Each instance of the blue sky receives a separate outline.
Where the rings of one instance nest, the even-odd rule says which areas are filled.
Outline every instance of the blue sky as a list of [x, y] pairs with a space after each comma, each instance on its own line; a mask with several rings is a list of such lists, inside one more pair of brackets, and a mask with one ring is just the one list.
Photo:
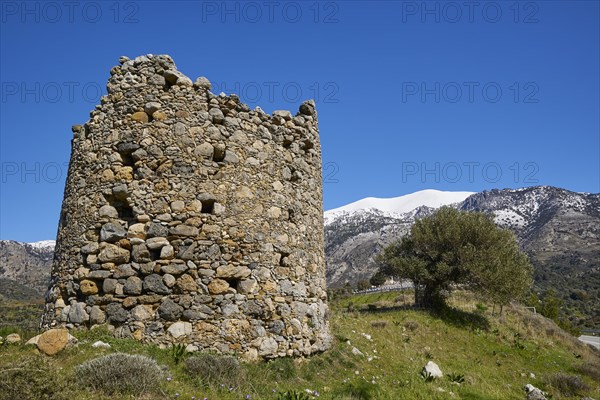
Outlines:
[[213, 92], [237, 92], [250, 106], [260, 105], [267, 113], [277, 109], [297, 110], [303, 99], [316, 98], [324, 163], [324, 207], [331, 209], [368, 196], [393, 197], [428, 188], [459, 191], [551, 185], [582, 192], [600, 192], [599, 7], [598, 1], [481, 1], [477, 2], [351, 1], [261, 1], [253, 2], [188, 1], [0, 2], [0, 81], [2, 86], [0, 104], [0, 238], [29, 241], [55, 238], [70, 149], [71, 125], [84, 123], [105, 89], [110, 69], [121, 55], [171, 54], [180, 70], [193, 79], [205, 75], [213, 84]]

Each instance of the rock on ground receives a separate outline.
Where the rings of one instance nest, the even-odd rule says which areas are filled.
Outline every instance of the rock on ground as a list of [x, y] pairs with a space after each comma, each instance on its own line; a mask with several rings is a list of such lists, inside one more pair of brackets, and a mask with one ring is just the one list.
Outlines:
[[8, 335], [7, 336], [5, 339], [5, 343], [10, 344], [14, 344], [19, 343], [21, 342], [21, 338], [17, 333], [13, 333]]
[[73, 344], [77, 342], [77, 340], [74, 336], [70, 335], [67, 329], [51, 329], [30, 339], [26, 344], [34, 344], [43, 353], [50, 356], [57, 354], [66, 348], [69, 344]]
[[111, 348], [110, 344], [106, 343], [102, 341], [97, 341], [92, 344], [93, 349], [94, 348], [104, 348], [106, 349]]
[[524, 388], [524, 389], [527, 394], [527, 400], [546, 400], [546, 398], [543, 392], [539, 389], [530, 384], [526, 384]]
[[431, 376], [435, 378], [440, 378], [444, 375], [443, 374], [439, 366], [435, 363], [431, 361], [430, 361], [424, 366], [423, 370]]

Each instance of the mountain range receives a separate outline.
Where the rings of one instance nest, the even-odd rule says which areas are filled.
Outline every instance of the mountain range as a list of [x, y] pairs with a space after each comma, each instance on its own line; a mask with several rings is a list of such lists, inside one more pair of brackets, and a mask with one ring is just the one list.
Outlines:
[[514, 232], [522, 249], [527, 253], [534, 267], [536, 291], [543, 292], [552, 288], [565, 303], [565, 312], [575, 324], [597, 328], [600, 324], [600, 202], [600, 194], [579, 193], [549, 186], [538, 186], [519, 189], [497, 189], [476, 193], [427, 190], [391, 199], [368, 198], [336, 209], [325, 212], [325, 248], [328, 286], [334, 288], [347, 284], [354, 285], [361, 280], [368, 279], [379, 269], [373, 258], [386, 245], [408, 233], [415, 220], [431, 214], [443, 204], [462, 210], [492, 213], [496, 224]]
[[[539, 186], [520, 189], [509, 189], [475, 192], [446, 192], [435, 190], [426, 190], [390, 199], [366, 198], [324, 213], [326, 272], [328, 287], [335, 288], [348, 284], [355, 286], [360, 280], [368, 280], [380, 267], [374, 262], [375, 255], [386, 245], [408, 233], [415, 220], [432, 214], [437, 208], [446, 205], [462, 210], [493, 213], [496, 225], [514, 231], [522, 249], [528, 254], [535, 270], [535, 289], [540, 292], [552, 289], [564, 300], [567, 313], [576, 324], [598, 328], [600, 324], [600, 204], [600, 194], [579, 193], [549, 186]], [[49, 280], [54, 245], [53, 241], [26, 243], [0, 240], [0, 296], [8, 297], [17, 295], [34, 298], [42, 298]]]
[[53, 240], [48, 240], [31, 243], [25, 243], [9, 240], [0, 240], [0, 300], [4, 299], [17, 300], [40, 300], [44, 295], [49, 283], [55, 243]]

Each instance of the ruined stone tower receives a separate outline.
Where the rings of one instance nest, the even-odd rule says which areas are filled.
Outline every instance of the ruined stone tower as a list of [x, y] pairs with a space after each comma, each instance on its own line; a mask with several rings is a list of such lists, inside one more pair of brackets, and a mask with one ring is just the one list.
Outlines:
[[42, 326], [90, 327], [106, 322], [116, 335], [158, 344], [185, 343], [192, 350], [209, 349], [224, 353], [236, 352], [248, 358], [308, 355], [329, 347], [323, 244], [323, 226], [320, 143], [314, 101], [304, 102], [295, 116], [286, 111], [274, 111], [272, 117], [258, 108], [252, 111], [234, 95], [213, 95], [208, 79], [201, 77], [194, 82], [177, 70], [171, 57], [147, 55], [131, 60], [125, 57], [112, 69], [105, 96], [83, 126], [73, 126], [72, 152], [60, 219], [55, 258]]

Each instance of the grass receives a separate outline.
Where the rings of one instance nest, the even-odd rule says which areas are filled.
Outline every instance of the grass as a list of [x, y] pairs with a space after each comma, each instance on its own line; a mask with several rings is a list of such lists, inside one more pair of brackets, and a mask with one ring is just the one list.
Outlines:
[[243, 371], [238, 360], [232, 356], [228, 356], [209, 354], [199, 354], [201, 355], [188, 357], [185, 361], [185, 371], [192, 377], [197, 377], [203, 385], [207, 387], [211, 386], [216, 387], [226, 383], [231, 387], [239, 387], [243, 382]]
[[38, 331], [40, 320], [40, 316], [43, 311], [43, 301], [38, 300], [29, 302], [21, 300], [20, 301], [12, 300], [5, 301], [0, 297], [0, 336], [5, 336], [9, 333], [15, 332], [15, 326], [18, 330], [15, 333], [26, 334], [29, 332], [34, 333]]
[[[551, 394], [554, 399], [579, 399], [584, 396], [600, 399], [600, 384], [596, 367], [600, 364], [599, 352], [578, 342], [547, 319], [518, 307], [507, 307], [501, 316], [491, 313], [491, 307], [476, 306], [482, 302], [461, 294], [452, 301], [459, 309], [450, 309], [443, 313], [432, 313], [410, 308], [411, 295], [392, 292], [356, 296], [339, 300], [332, 304], [331, 322], [335, 343], [330, 351], [304, 359], [281, 359], [251, 364], [240, 363], [240, 372], [230, 377], [226, 369], [209, 377], [190, 369], [190, 357], [178, 361], [173, 350], [139, 343], [132, 339], [114, 339], [106, 329], [73, 332], [80, 341], [77, 347], [69, 348], [53, 358], [44, 357], [44, 367], [52, 371], [35, 384], [42, 388], [48, 388], [47, 380], [62, 382], [61, 393], [77, 399], [191, 399], [193, 395], [198, 399], [263, 399], [291, 398], [302, 393], [314, 399], [316, 391], [322, 399], [470, 399], [503, 400], [524, 398], [523, 385], [530, 383]], [[116, 352], [145, 355], [155, 360], [165, 373], [165, 377], [151, 393], [137, 396], [97, 393], [88, 387], [70, 384], [76, 367], [88, 360]], [[31, 346], [0, 346], [0, 399], [4, 399], [12, 382], [7, 379], [15, 365], [36, 355]], [[430, 359], [438, 364], [445, 375], [442, 379], [426, 380], [421, 377], [421, 370]], [[195, 368], [216, 368], [231, 362], [217, 358], [195, 364]], [[111, 343], [111, 350], [97, 349], [90, 346], [96, 339]], [[353, 346], [361, 351], [363, 356], [352, 354]]]

